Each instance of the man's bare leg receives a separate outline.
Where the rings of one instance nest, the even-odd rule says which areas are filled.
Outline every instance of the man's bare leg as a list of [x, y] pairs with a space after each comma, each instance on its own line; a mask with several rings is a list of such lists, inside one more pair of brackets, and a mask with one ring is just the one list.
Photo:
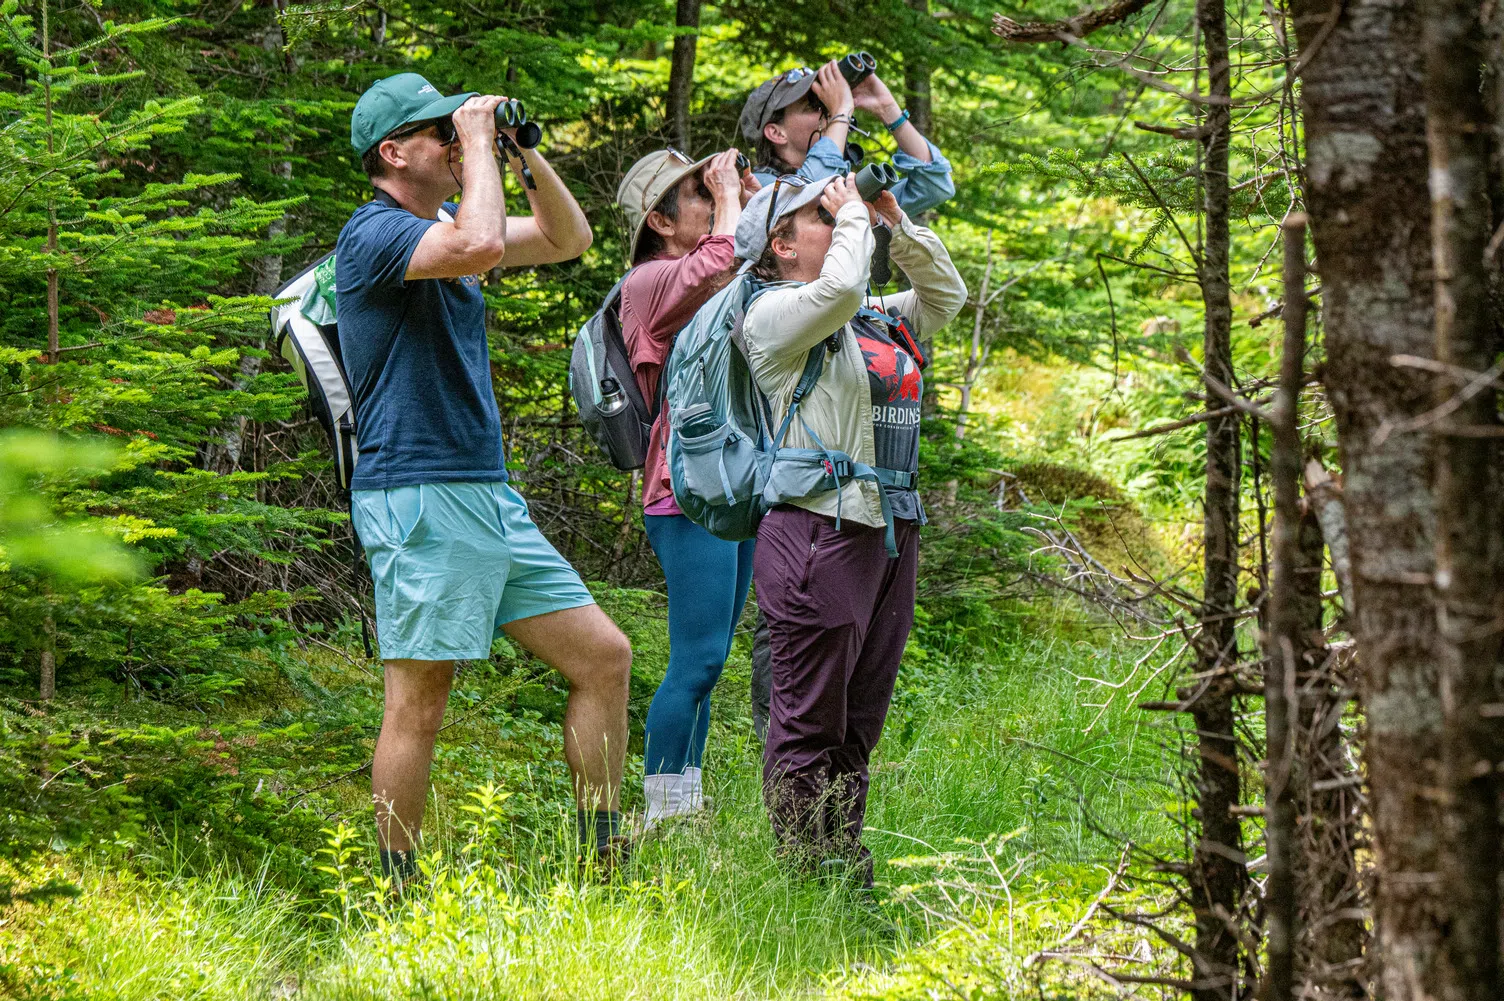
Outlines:
[[628, 639], [598, 606], [593, 604], [512, 621], [502, 628], [530, 652], [558, 671], [569, 682], [570, 690], [564, 721], [565, 755], [574, 777], [578, 807], [586, 811], [618, 811], [627, 739], [627, 706], [632, 655]]
[[427, 795], [435, 741], [446, 707], [453, 676], [452, 661], [385, 660], [385, 711], [372, 762], [372, 786], [380, 847], [389, 850], [407, 850], [413, 848], [421, 826]]

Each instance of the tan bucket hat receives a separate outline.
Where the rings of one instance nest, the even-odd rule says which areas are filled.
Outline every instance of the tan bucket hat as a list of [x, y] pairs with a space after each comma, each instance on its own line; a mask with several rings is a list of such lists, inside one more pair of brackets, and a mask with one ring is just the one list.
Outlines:
[[667, 193], [684, 178], [704, 167], [715, 154], [694, 162], [680, 151], [671, 147], [645, 155], [631, 166], [623, 178], [617, 191], [617, 202], [625, 212], [631, 233], [628, 249], [628, 261], [635, 258], [637, 247], [647, 216]]

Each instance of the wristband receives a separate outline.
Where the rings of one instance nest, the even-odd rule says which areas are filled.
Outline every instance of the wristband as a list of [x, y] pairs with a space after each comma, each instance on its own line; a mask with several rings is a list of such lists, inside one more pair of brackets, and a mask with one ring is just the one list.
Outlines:
[[891, 133], [904, 125], [908, 121], [910, 116], [908, 111], [904, 110], [897, 119], [886, 125], [887, 130]]

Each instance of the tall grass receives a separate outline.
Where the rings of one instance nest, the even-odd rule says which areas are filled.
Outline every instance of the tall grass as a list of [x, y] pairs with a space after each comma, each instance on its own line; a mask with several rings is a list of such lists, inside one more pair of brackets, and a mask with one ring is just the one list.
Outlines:
[[1092, 864], [1117, 858], [1116, 831], [1143, 840], [1161, 831], [1146, 780], [1158, 770], [1157, 750], [1128, 712], [1112, 708], [1093, 728], [1095, 690], [1073, 676], [1112, 674], [1121, 655], [1100, 636], [1072, 638], [1071, 626], [1014, 630], [995, 624], [943, 656], [914, 651], [875, 771], [866, 839], [880, 860], [876, 899], [862, 899], [841, 883], [799, 880], [775, 863], [759, 789], [759, 752], [745, 717], [745, 679], [732, 675], [719, 699], [706, 770], [715, 809], [644, 842], [624, 877], [607, 886], [577, 878], [566, 835], [521, 835], [504, 825], [501, 812], [481, 789], [439, 804], [447, 823], [430, 888], [397, 906], [384, 905], [352, 864], [340, 868], [350, 904], [324, 906], [326, 918], [313, 918], [308, 902], [258, 891], [255, 880], [229, 874], [146, 882], [82, 866], [86, 894], [75, 900], [18, 909], [0, 935], [0, 959], [11, 970], [66, 977], [30, 997], [239, 999], [296, 996], [316, 1001], [387, 998], [685, 999], [694, 998], [804, 998], [851, 992], [929, 949], [955, 920], [909, 888], [952, 860], [987, 852], [986, 859], [1063, 915], [1074, 914], [1092, 894]]

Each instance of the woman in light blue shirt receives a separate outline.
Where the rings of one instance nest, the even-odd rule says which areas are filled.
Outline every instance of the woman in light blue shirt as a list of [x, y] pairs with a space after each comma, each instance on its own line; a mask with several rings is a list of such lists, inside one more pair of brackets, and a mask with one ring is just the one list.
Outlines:
[[844, 171], [847, 167], [844, 151], [856, 109], [872, 114], [890, 131], [898, 148], [891, 161], [902, 177], [892, 190], [900, 206], [912, 216], [932, 208], [955, 195], [951, 165], [935, 146], [919, 133], [876, 72], [850, 87], [834, 60], [815, 71], [803, 66], [780, 74], [751, 92], [740, 118], [740, 130], [756, 147], [755, 175], [765, 187], [782, 175], [793, 174], [810, 181]]

